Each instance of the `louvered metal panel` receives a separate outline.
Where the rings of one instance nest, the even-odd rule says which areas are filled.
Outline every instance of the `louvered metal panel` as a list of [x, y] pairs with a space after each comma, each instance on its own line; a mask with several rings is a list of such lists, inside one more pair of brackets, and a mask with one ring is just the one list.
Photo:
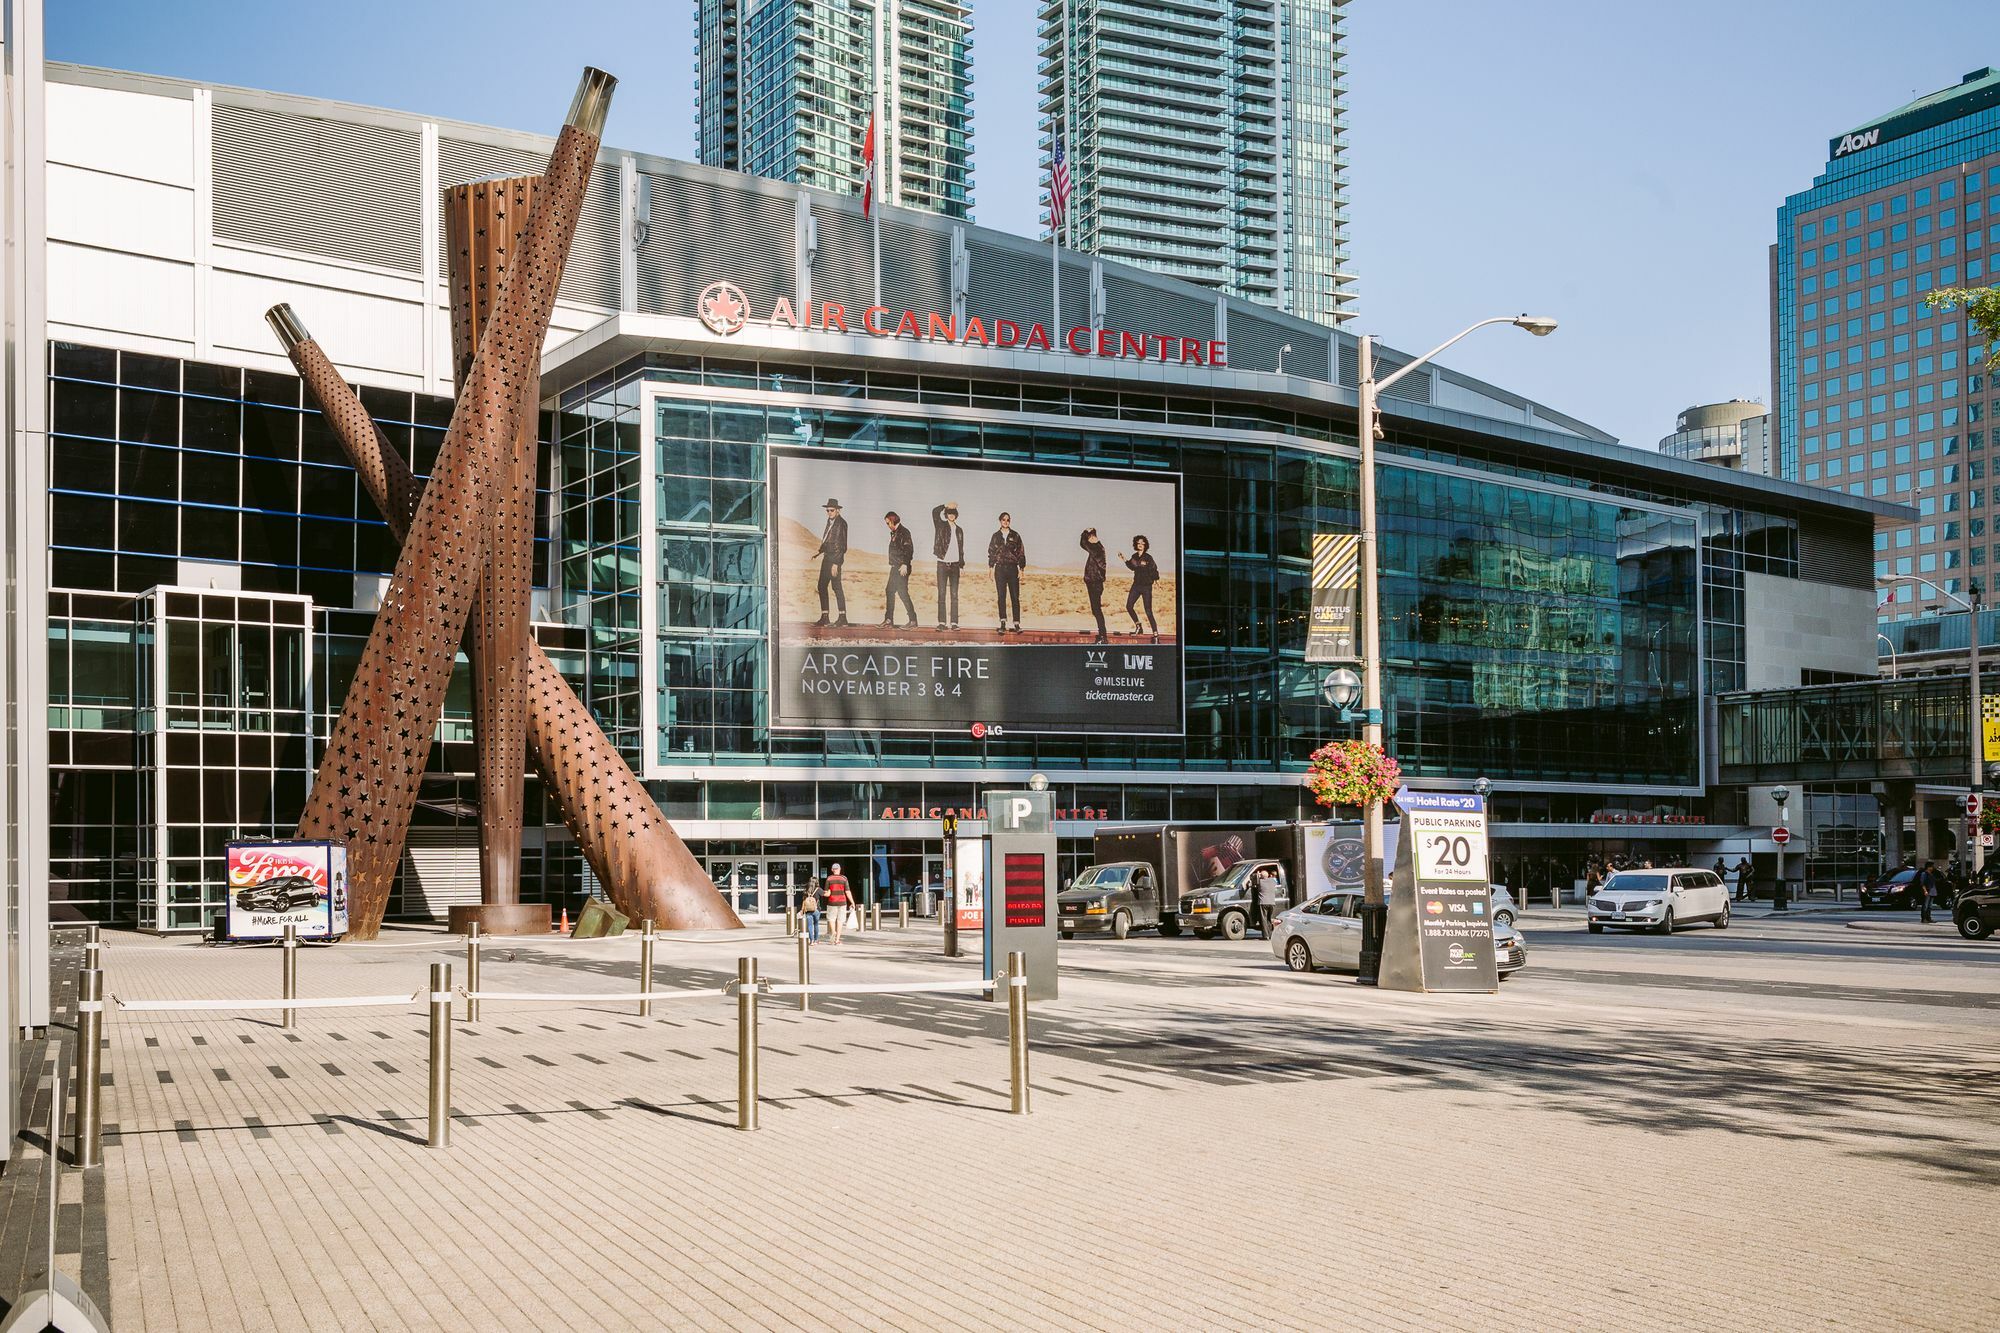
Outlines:
[[1228, 316], [1227, 360], [1233, 368], [1258, 371], [1275, 371], [1281, 348], [1290, 343], [1293, 350], [1284, 354], [1289, 368], [1302, 340], [1291, 327], [1251, 314], [1241, 305], [1231, 304]]
[[1165, 288], [1133, 277], [1106, 271], [1105, 275], [1106, 307], [1106, 327], [1121, 330], [1160, 333], [1205, 340], [1214, 337], [1215, 301], [1211, 298]]
[[856, 213], [815, 202], [811, 207], [817, 230], [817, 252], [813, 266], [813, 300], [843, 305], [850, 325], [858, 324], [858, 312], [874, 303], [870, 224]]
[[[619, 298], [618, 278], [620, 231], [616, 165], [600, 160], [595, 164], [559, 289], [561, 300], [616, 310]], [[539, 174], [547, 167], [548, 153], [440, 136], [438, 148], [438, 172], [440, 189], [484, 179]], [[439, 272], [447, 267], [441, 226]]]
[[1871, 526], [1840, 525], [1818, 522], [1801, 524], [1799, 536], [1800, 574], [1803, 579], [1847, 587], [1864, 588], [1873, 586], [1873, 530]]
[[395, 915], [445, 920], [450, 906], [480, 903], [478, 830], [471, 825], [446, 828], [411, 828], [407, 835], [401, 869], [401, 902], [391, 907]]
[[881, 220], [883, 303], [893, 311], [911, 310], [921, 317], [927, 312], [951, 312], [950, 233], [944, 226], [921, 227], [886, 217]]
[[217, 237], [414, 273], [421, 272], [421, 135], [416, 132], [219, 103], [212, 119], [213, 225]]
[[764, 318], [776, 297], [796, 298], [794, 203], [788, 191], [766, 194], [749, 188], [654, 175], [651, 220], [638, 256], [639, 307], [645, 313], [695, 317], [699, 292], [712, 281], [725, 280], [735, 283], [744, 293], [757, 317]]
[[1024, 330], [1035, 323], [1048, 323], [1050, 288], [1049, 261], [1045, 250], [1037, 256], [986, 243], [968, 233], [968, 282], [967, 315], [983, 319], [989, 327], [1003, 320], [1014, 323]]

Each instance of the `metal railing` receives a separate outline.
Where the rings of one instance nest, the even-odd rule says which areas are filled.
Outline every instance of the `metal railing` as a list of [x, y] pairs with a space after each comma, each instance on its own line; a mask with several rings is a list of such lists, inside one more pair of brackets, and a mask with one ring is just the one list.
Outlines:
[[72, 1127], [73, 1161], [82, 1168], [101, 1164], [104, 1018], [108, 1005], [119, 1012], [279, 1012], [284, 1029], [295, 1029], [301, 1009], [429, 1007], [428, 1147], [448, 1147], [452, 1104], [452, 1008], [462, 998], [468, 1023], [479, 1022], [482, 1001], [576, 1006], [635, 1003], [641, 1016], [651, 1016], [655, 1002], [733, 997], [737, 1002], [738, 1130], [758, 1129], [760, 1001], [765, 997], [796, 996], [800, 1012], [809, 1012], [811, 996], [897, 995], [992, 992], [1005, 984], [1008, 1003], [1010, 1111], [1019, 1115], [1030, 1111], [1028, 980], [1023, 952], [1009, 953], [1005, 980], [811, 982], [811, 942], [802, 935], [797, 941], [799, 981], [779, 984], [760, 976], [755, 957], [739, 957], [735, 979], [722, 986], [658, 990], [653, 987], [653, 956], [657, 933], [650, 918], [642, 926], [638, 991], [600, 993], [487, 991], [480, 985], [480, 951], [484, 939], [475, 924], [466, 937], [466, 986], [454, 988], [451, 963], [430, 963], [428, 990], [360, 996], [302, 997], [298, 990], [299, 940], [290, 926], [282, 945], [282, 995], [269, 999], [147, 999], [106, 995], [96, 927], [90, 927], [78, 988], [78, 1032], [74, 1071], [77, 1105]]

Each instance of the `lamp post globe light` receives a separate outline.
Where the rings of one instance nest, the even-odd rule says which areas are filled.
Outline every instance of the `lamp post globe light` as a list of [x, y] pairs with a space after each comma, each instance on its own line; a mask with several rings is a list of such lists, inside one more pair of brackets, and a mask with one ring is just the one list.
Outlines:
[[[1510, 324], [1541, 338], [1557, 329], [1556, 319], [1525, 314], [1490, 318], [1475, 323], [1378, 381], [1375, 376], [1372, 335], [1358, 336], [1357, 428], [1359, 439], [1359, 513], [1361, 544], [1360, 580], [1364, 605], [1362, 627], [1364, 742], [1379, 748], [1383, 745], [1375, 452], [1375, 441], [1381, 434], [1377, 404], [1379, 395], [1471, 333], [1493, 324]], [[1363, 848], [1364, 900], [1361, 915], [1362, 937], [1356, 983], [1370, 986], [1377, 985], [1388, 913], [1381, 862], [1384, 813], [1380, 802], [1369, 802], [1364, 808]]]
[[1341, 667], [1327, 673], [1321, 683], [1322, 697], [1328, 704], [1344, 713], [1350, 710], [1361, 694], [1362, 678], [1350, 668]]

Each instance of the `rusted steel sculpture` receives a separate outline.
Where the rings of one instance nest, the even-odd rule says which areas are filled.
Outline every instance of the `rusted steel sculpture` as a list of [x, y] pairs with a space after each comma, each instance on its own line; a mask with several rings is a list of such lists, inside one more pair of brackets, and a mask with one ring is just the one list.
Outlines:
[[[344, 839], [350, 850], [350, 934], [364, 940], [378, 933], [459, 641], [467, 626], [488, 559], [495, 518], [513, 476], [516, 445], [538, 406], [530, 396], [560, 276], [615, 81], [588, 69], [494, 299], [430, 484], [419, 490], [404, 461], [384, 441], [354, 396], [288, 311], [273, 311], [273, 322], [404, 546], [298, 828], [300, 837]], [[554, 667], [531, 643], [523, 669], [529, 702], [525, 731], [573, 834], [619, 905], [675, 927], [740, 925]]]
[[[467, 640], [473, 687], [475, 771], [479, 795], [482, 910], [453, 910], [455, 928], [476, 917], [488, 933], [547, 928], [546, 905], [523, 909], [519, 898], [526, 722], [526, 654], [529, 641], [536, 458], [536, 407], [540, 400], [538, 367], [531, 376], [504, 484], [494, 515], [486, 562], [472, 612]], [[530, 211], [538, 177], [524, 176], [458, 186], [444, 190], [444, 226], [447, 243], [454, 381], [460, 394], [465, 390], [484, 325]]]

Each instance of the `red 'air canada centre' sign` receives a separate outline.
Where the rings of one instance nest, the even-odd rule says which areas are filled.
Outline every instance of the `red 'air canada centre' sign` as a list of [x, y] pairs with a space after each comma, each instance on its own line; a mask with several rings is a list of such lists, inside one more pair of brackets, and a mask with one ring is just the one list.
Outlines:
[[1101, 329], [1079, 326], [1053, 331], [1042, 324], [955, 316], [874, 305], [852, 311], [841, 303], [808, 301], [799, 306], [783, 295], [775, 299], [765, 319], [756, 320], [740, 287], [720, 280], [705, 287], [698, 300], [697, 312], [704, 325], [720, 336], [734, 335], [751, 322], [795, 330], [832, 332], [990, 348], [1065, 352], [1075, 355], [1227, 368], [1225, 341], [1190, 338], [1171, 333]]

